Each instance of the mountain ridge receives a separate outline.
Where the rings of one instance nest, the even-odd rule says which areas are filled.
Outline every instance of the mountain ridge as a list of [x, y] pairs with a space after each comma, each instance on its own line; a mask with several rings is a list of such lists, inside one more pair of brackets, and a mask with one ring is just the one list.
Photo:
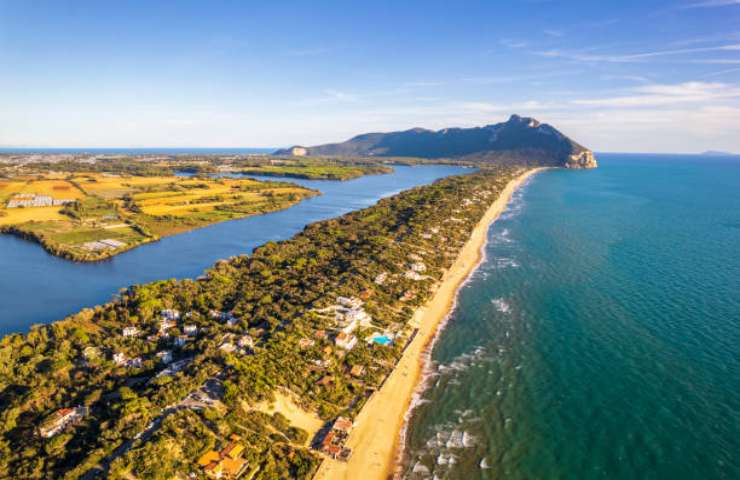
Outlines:
[[276, 151], [275, 155], [310, 156], [406, 157], [417, 157], [433, 159], [455, 159], [489, 163], [521, 163], [572, 168], [595, 168], [597, 164], [592, 151], [575, 142], [552, 126], [530, 117], [511, 115], [508, 121], [479, 127], [465, 128], [456, 127], [433, 130], [418, 128], [385, 133], [375, 132], [357, 135], [346, 141], [309, 147], [297, 146]]

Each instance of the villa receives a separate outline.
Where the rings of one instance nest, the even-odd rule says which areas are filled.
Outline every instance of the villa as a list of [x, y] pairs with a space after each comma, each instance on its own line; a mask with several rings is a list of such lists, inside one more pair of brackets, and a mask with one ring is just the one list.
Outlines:
[[254, 347], [255, 343], [254, 339], [249, 335], [243, 335], [238, 339], [237, 343], [239, 347], [252, 349]]
[[356, 309], [362, 306], [362, 300], [352, 297], [345, 297], [339, 296], [336, 300], [338, 305], [344, 306], [344, 307]]
[[198, 464], [202, 467], [204, 472], [208, 477], [218, 479], [222, 478], [237, 479], [244, 473], [249, 463], [241, 457], [245, 448], [238, 442], [242, 439], [238, 435], [232, 434], [229, 438], [229, 442], [221, 451], [212, 450], [206, 453], [199, 459]]
[[125, 327], [123, 330], [123, 336], [126, 337], [132, 337], [137, 335], [138, 333], [138, 328], [133, 326], [129, 327]]
[[173, 356], [172, 351], [168, 350], [162, 350], [164, 351], [157, 352], [156, 356], [162, 363], [167, 364], [171, 363], [173, 359]]
[[315, 345], [315, 341], [307, 338], [302, 338], [299, 342], [299, 347], [302, 351], [303, 350], [313, 347]]
[[115, 364], [118, 365], [122, 365], [126, 363], [126, 356], [123, 352], [114, 353], [114, 354], [112, 358]]
[[166, 333], [169, 329], [173, 328], [178, 324], [174, 321], [166, 318], [162, 318], [160, 322], [159, 332], [163, 334]]
[[178, 310], [170, 309], [165, 309], [160, 312], [161, 317], [167, 320], [175, 321], [179, 320], [181, 316], [179, 311]]
[[74, 408], [65, 408], [58, 410], [42, 421], [42, 422], [38, 429], [38, 434], [46, 439], [56, 435], [69, 425], [77, 423], [89, 413], [87, 407], [81, 406]]
[[411, 266], [411, 270], [415, 272], [422, 273], [426, 271], [426, 267], [424, 263], [420, 262], [416, 262], [418, 263], [413, 263]]
[[420, 281], [424, 279], [424, 277], [415, 271], [411, 270], [408, 271], [403, 274], [405, 278], [416, 281]]
[[353, 426], [353, 422], [344, 417], [338, 417], [334, 422], [329, 430], [320, 443], [320, 451], [325, 454], [334, 459], [338, 459], [343, 461], [347, 461], [351, 454], [351, 449], [344, 447]]
[[352, 350], [356, 344], [358, 340], [356, 336], [351, 334], [347, 334], [341, 331], [335, 338], [335, 344], [336, 346], [346, 350]]
[[236, 349], [237, 348], [233, 343], [226, 341], [219, 346], [219, 349], [227, 353], [233, 353]]
[[130, 359], [126, 362], [126, 366], [129, 368], [141, 368], [143, 364], [142, 358], [140, 357], [136, 357], [131, 359]]
[[184, 327], [183, 330], [184, 333], [189, 336], [196, 336], [198, 332], [198, 328], [197, 326], [193, 324], [189, 324]]

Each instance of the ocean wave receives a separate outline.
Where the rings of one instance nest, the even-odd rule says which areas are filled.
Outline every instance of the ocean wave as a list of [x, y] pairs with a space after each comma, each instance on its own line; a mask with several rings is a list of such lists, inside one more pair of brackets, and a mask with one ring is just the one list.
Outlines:
[[511, 306], [502, 298], [499, 298], [491, 300], [491, 302], [499, 312], [504, 313], [510, 313], [511, 309]]
[[512, 268], [519, 268], [520, 264], [514, 259], [505, 257], [498, 257], [493, 260], [492, 264], [493, 268], [497, 269]]

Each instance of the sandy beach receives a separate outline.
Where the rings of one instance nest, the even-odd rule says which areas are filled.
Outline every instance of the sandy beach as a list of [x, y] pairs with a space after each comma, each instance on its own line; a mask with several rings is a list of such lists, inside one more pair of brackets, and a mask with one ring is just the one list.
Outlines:
[[329, 459], [325, 459], [314, 478], [318, 480], [341, 480], [346, 479], [385, 480], [393, 475], [398, 455], [399, 444], [412, 398], [422, 378], [428, 355], [425, 354], [453, 305], [460, 286], [481, 261], [489, 227], [505, 209], [513, 193], [528, 177], [543, 169], [535, 168], [527, 171], [508, 183], [498, 199], [494, 201], [472, 233], [452, 267], [447, 271], [430, 301], [416, 311], [411, 323], [420, 330], [381, 389], [374, 394], [355, 419], [355, 426], [346, 445], [353, 449], [352, 457], [346, 463]]

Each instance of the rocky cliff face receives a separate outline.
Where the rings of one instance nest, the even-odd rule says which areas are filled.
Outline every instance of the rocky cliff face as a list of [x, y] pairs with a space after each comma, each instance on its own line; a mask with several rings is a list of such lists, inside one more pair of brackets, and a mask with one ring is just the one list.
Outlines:
[[583, 168], [587, 169], [592, 168], [596, 168], [598, 165], [592, 151], [588, 150], [584, 150], [578, 153], [571, 154], [566, 161], [564, 165], [565, 168]]
[[360, 156], [437, 158], [469, 160], [496, 163], [525, 163], [533, 165], [558, 166], [570, 168], [593, 168], [597, 165], [592, 152], [572, 140], [550, 125], [541, 123], [532, 118], [512, 115], [507, 122], [471, 128], [449, 128], [436, 131], [418, 128], [398, 132], [361, 134], [345, 142], [308, 147], [298, 147], [276, 151], [277, 155], [290, 155], [297, 149], [305, 150], [307, 155], [326, 156]]

